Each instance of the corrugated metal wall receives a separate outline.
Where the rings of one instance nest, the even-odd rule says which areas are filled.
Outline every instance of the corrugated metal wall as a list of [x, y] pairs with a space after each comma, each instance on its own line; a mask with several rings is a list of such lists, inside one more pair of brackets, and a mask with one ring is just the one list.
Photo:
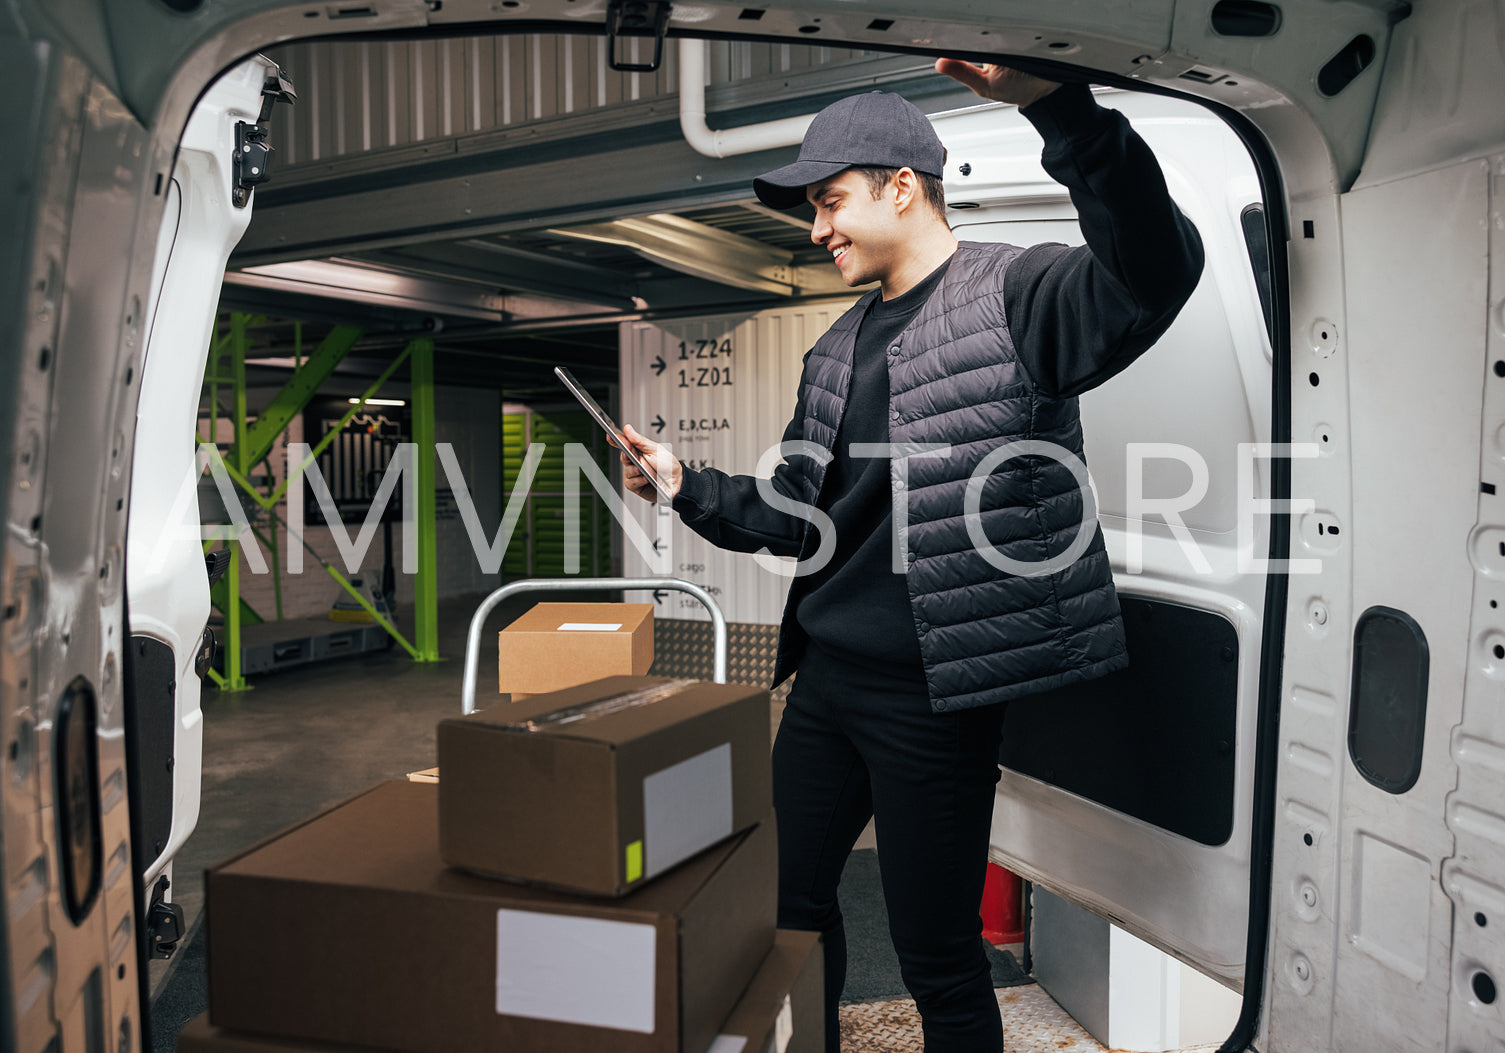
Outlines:
[[[649, 436], [673, 445], [674, 453], [686, 464], [715, 467], [732, 474], [754, 474], [763, 452], [778, 443], [794, 409], [804, 353], [852, 301], [845, 300], [745, 314], [718, 316], [657, 324], [627, 323], [621, 330], [621, 419]], [[672, 518], [673, 573], [703, 585], [716, 596], [729, 623], [778, 624], [790, 579], [762, 569], [750, 555], [725, 551], [712, 546]], [[651, 538], [657, 529], [653, 506], [627, 493], [627, 505]], [[623, 545], [623, 565], [626, 576], [649, 576], [653, 570], [632, 544]], [[690, 619], [709, 618], [698, 601], [686, 596], [661, 616]]]
[[[267, 51], [293, 79], [299, 98], [297, 105], [281, 108], [271, 126], [279, 167], [477, 133], [524, 122], [583, 113], [620, 103], [677, 94], [677, 48], [670, 44], [657, 74], [621, 74], [609, 70], [604, 36], [510, 35], [427, 41], [320, 42], [291, 45]], [[708, 82], [713, 85], [880, 57], [870, 52], [810, 46], [740, 42], [711, 43]], [[647, 41], [625, 41], [629, 56], [640, 45], [647, 58]]]

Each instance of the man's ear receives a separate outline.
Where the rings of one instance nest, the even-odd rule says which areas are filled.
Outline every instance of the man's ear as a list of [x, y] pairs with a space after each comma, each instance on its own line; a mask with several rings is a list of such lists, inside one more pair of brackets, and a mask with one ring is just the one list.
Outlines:
[[920, 193], [919, 180], [914, 170], [908, 167], [902, 167], [895, 172], [890, 181], [895, 191], [895, 203], [896, 211], [902, 214], [910, 209], [918, 199]]

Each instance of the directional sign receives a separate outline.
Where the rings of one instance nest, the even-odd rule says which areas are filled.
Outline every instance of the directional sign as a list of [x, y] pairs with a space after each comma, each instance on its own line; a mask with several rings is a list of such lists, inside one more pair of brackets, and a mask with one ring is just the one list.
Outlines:
[[651, 366], [656, 376], [661, 376], [667, 367], [667, 365], [662, 356], [656, 356]]
[[657, 433], [661, 434], [667, 422], [663, 419], [661, 415], [656, 415], [652, 425]]

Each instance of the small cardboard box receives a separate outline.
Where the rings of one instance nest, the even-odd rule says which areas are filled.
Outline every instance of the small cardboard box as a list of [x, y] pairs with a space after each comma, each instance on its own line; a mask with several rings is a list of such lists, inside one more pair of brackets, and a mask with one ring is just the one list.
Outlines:
[[778, 930], [773, 948], [706, 1053], [825, 1053], [823, 952], [818, 932]]
[[[779, 930], [772, 948], [706, 1053], [824, 1053], [823, 972], [821, 947], [817, 933]], [[188, 1023], [177, 1036], [177, 1053], [374, 1053], [373, 1047], [336, 1046], [307, 1040], [274, 1039], [213, 1027], [206, 1012]]]
[[436, 841], [437, 786], [400, 780], [382, 784], [207, 871], [209, 1012], [213, 1026], [255, 1035], [422, 1053], [473, 1053], [477, 1050], [549, 1050], [553, 1053], [677, 1053], [708, 1048], [774, 942], [776, 839], [771, 821], [726, 841], [623, 900], [595, 900], [475, 877], [442, 865]]
[[720, 840], [763, 820], [772, 811], [768, 692], [757, 687], [644, 677], [612, 677], [562, 691], [440, 722], [438, 732], [441, 853], [447, 863], [486, 875], [605, 895], [619, 895], [664, 872]]
[[513, 695], [514, 700], [566, 688], [612, 675], [646, 676], [653, 662], [653, 603], [538, 603], [499, 633], [499, 692]]

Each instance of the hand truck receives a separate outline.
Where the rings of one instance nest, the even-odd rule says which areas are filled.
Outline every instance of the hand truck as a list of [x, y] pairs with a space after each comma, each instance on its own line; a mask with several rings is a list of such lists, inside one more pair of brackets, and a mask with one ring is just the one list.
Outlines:
[[585, 590], [628, 591], [650, 591], [665, 590], [685, 592], [700, 600], [710, 613], [714, 631], [714, 660], [712, 681], [725, 684], [727, 675], [728, 632], [724, 615], [710, 593], [701, 586], [680, 578], [567, 578], [563, 579], [524, 579], [509, 583], [491, 593], [481, 602], [471, 620], [467, 640], [462, 697], [462, 714], [475, 712], [475, 699], [480, 640], [486, 618], [499, 603], [514, 595], [526, 592], [569, 592]]

